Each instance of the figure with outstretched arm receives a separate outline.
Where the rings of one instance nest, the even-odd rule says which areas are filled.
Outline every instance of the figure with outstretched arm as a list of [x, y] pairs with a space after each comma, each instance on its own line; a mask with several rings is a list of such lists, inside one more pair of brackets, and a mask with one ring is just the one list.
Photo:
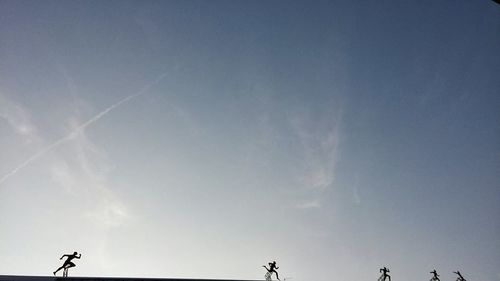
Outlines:
[[263, 266], [268, 272], [269, 276], [271, 276], [273, 272], [274, 273], [276, 274], [276, 278], [279, 280], [280, 280], [278, 274], [278, 272], [276, 270], [280, 268], [276, 266], [276, 261], [273, 261], [268, 263], [269, 267], [268, 269], [264, 264]]
[[454, 271], [453, 273], [457, 274], [459, 277], [458, 276], [457, 281], [466, 281], [466, 279], [461, 275], [460, 271], [457, 270], [456, 272]]
[[81, 254], [77, 255], [79, 254], [75, 251], [73, 254], [67, 254], [63, 255], [60, 259], [61, 261], [65, 256], [66, 258], [66, 259], [61, 267], [60, 267], [55, 271], [53, 273], [55, 277], [56, 273], [62, 269], [68, 269], [76, 266], [72, 261], [74, 258], [79, 259], [81, 258]]
[[432, 281], [440, 281], [439, 277], [439, 273], [438, 275], [435, 269], [429, 273], [433, 274], [433, 277], [429, 280]]
[[382, 268], [378, 271], [382, 273], [382, 274], [379, 278], [380, 281], [385, 281], [387, 277], [389, 281], [391, 281], [391, 276], [386, 273], [390, 272], [391, 271], [388, 268], [384, 267]]

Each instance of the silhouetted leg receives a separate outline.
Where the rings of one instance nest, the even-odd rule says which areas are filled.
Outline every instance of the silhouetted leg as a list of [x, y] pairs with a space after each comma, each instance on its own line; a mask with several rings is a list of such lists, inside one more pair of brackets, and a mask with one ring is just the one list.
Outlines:
[[278, 276], [278, 272], [274, 271], [274, 273], [275, 273], [278, 280], [280, 280]]
[[392, 276], [388, 275], [387, 276], [389, 280], [390, 281], [391, 281], [391, 277]]
[[57, 275], [55, 274], [66, 266], [64, 265], [60, 267], [55, 271], [52, 273], [55, 275]]

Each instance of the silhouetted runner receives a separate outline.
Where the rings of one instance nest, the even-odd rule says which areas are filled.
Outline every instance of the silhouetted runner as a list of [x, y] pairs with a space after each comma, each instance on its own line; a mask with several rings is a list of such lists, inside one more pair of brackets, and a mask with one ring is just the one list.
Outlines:
[[382, 274], [379, 278], [378, 280], [381, 281], [385, 281], [387, 277], [390, 281], [391, 281], [391, 276], [386, 273], [391, 271], [388, 268], [384, 267], [379, 270], [379, 272], [382, 272]]
[[55, 276], [58, 271], [62, 269], [66, 269], [77, 266], [72, 262], [70, 261], [74, 259], [75, 258], [79, 259], [81, 258], [81, 254], [77, 256], [78, 253], [76, 251], [72, 254], [66, 254], [61, 257], [60, 260], [64, 258], [64, 257], [68, 257], [67, 258], [63, 265], [53, 272], [54, 276]]
[[466, 280], [461, 274], [458, 270], [456, 272], [452, 272], [458, 275], [459, 277], [455, 280], [460, 281], [466, 281]]
[[273, 263], [268, 263], [269, 267], [268, 269], [265, 265], [262, 267], [266, 268], [267, 272], [266, 276], [266, 280], [270, 279], [272, 275], [272, 273], [275, 273], [278, 280], [280, 280], [278, 276], [278, 272], [276, 270], [280, 268], [276, 266], [276, 261], [271, 262]]
[[439, 276], [436, 271], [435, 268], [434, 270], [430, 272], [431, 274], [432, 272], [433, 276], [430, 280], [431, 281], [440, 281]]

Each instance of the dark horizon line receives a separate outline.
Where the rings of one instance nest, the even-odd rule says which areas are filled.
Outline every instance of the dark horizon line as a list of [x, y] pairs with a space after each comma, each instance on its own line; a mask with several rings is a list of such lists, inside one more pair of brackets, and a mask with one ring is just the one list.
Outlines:
[[147, 277], [116, 277], [82, 276], [68, 276], [68, 277], [45, 275], [44, 276], [36, 275], [0, 275], [0, 281], [11, 281], [18, 280], [16, 281], [31, 280], [55, 280], [70, 279], [74, 281], [82, 280], [89, 281], [96, 280], [94, 281], [105, 280], [120, 280], [155, 281], [163, 280], [170, 281], [264, 281], [263, 279], [259, 280], [246, 279], [214, 278], [179, 278]]

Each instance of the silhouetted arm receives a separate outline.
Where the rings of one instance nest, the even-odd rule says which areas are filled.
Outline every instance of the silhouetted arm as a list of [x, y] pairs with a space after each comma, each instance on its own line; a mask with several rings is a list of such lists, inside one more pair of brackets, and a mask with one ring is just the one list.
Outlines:
[[60, 260], [64, 258], [65, 256], [69, 256], [65, 254], [66, 255], [61, 256]]
[[81, 258], [81, 254], [80, 252], [79, 256], [75, 256], [75, 258], [80, 259]]

